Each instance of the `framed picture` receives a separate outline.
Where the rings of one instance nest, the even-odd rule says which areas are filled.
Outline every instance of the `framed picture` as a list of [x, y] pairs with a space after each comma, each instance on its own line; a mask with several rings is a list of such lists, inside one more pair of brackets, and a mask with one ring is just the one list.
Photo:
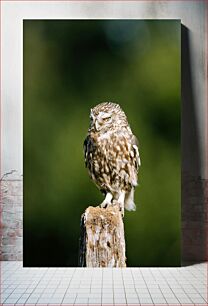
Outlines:
[[180, 249], [181, 241], [181, 160], [180, 152], [181, 76], [181, 20], [135, 20], [125, 19], [97, 20], [23, 20], [23, 75], [24, 151], [24, 266], [78, 266], [80, 227], [80, 217], [87, 207], [99, 205], [105, 198], [89, 177], [84, 162], [83, 143], [88, 131], [90, 120], [90, 109], [103, 102], [112, 102], [119, 105], [127, 117], [128, 125], [139, 142], [138, 146], [141, 162], [138, 172], [138, 185], [135, 189], [135, 197], [136, 211], [125, 211], [124, 222], [126, 245], [127, 267], [154, 266], [179, 266], [181, 261]]

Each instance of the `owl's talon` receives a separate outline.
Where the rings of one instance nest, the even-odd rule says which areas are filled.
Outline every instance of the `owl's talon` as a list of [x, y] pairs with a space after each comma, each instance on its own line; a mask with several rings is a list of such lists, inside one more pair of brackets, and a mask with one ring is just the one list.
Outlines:
[[107, 208], [110, 204], [111, 206], [112, 195], [109, 191], [106, 195], [105, 199], [104, 200], [100, 205], [101, 208]]
[[109, 203], [104, 202], [100, 204], [100, 207], [102, 208], [106, 208], [111, 204]]
[[119, 210], [121, 213], [122, 217], [124, 217], [124, 209], [119, 203]]

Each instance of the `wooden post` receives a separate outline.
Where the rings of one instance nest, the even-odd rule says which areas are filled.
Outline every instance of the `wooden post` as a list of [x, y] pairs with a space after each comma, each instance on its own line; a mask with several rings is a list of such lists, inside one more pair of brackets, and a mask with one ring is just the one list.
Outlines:
[[94, 207], [91, 206], [87, 208], [81, 218], [81, 232], [80, 243], [79, 266], [86, 267], [126, 267], [125, 246], [125, 241], [123, 220], [118, 206], [114, 205], [106, 208]]

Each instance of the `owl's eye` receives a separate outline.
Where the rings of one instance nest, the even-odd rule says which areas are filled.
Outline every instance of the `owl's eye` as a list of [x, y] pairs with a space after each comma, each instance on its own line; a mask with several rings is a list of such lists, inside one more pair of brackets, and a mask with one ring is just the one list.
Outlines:
[[107, 118], [103, 118], [103, 121], [107, 121], [111, 118], [109, 117], [105, 117]]
[[102, 117], [102, 120], [105, 122], [109, 121], [111, 118], [111, 116], [104, 116], [106, 117]]

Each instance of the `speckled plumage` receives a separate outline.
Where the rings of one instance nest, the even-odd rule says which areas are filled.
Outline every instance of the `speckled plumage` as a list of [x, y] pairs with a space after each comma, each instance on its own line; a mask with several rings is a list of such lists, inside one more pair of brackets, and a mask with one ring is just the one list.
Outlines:
[[118, 104], [108, 102], [104, 102], [91, 109], [90, 120], [90, 125], [87, 136], [84, 142], [85, 160], [86, 167], [88, 168], [90, 176], [98, 187], [106, 196], [106, 197], [101, 206], [104, 207], [108, 205], [112, 205], [115, 201], [119, 203], [122, 211], [124, 211], [124, 207], [128, 210], [135, 210], [134, 197], [134, 189], [137, 185], [137, 175], [140, 164], [140, 160], [138, 148], [138, 142], [136, 138], [133, 134], [128, 123], [126, 116]]

